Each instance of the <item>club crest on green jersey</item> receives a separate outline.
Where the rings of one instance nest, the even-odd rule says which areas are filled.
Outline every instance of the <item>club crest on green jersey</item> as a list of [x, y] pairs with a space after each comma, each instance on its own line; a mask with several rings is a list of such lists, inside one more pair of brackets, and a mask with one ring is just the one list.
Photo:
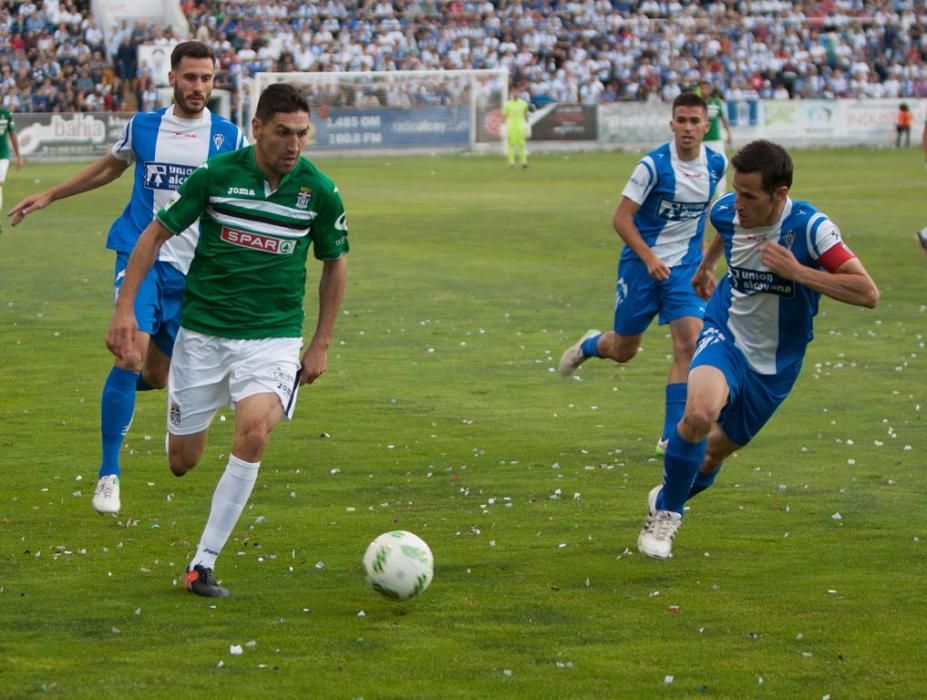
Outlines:
[[305, 210], [308, 206], [311, 198], [312, 192], [310, 187], [303, 185], [297, 195], [295, 204], [296, 208]]

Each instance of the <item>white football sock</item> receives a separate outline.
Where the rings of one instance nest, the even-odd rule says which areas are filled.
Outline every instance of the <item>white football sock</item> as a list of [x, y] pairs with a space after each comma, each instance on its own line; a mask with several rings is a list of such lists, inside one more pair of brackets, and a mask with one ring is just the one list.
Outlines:
[[215, 489], [209, 517], [190, 567], [199, 564], [208, 568], [215, 568], [215, 562], [237, 523], [256, 482], [260, 462], [253, 463], [247, 462], [230, 455], [228, 464]]

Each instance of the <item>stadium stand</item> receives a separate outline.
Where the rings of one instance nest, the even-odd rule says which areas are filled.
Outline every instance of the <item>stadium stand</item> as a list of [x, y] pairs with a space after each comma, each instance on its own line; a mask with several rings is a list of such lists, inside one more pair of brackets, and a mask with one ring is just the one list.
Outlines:
[[174, 41], [180, 33], [212, 43], [221, 59], [217, 83], [237, 94], [242, 79], [260, 71], [369, 71], [505, 67], [527, 89], [534, 103], [567, 102], [590, 104], [621, 101], [668, 101], [703, 76], [729, 98], [895, 98], [927, 96], [927, 18], [923, 4], [908, 0], [884, 2], [841, 0], [810, 2], [711, 0], [694, 1], [566, 0], [485, 1], [455, 0], [325, 0], [310, 3], [294, 0], [186, 0], [177, 4], [190, 29], [163, 29], [142, 15], [99, 26], [87, 0], [5, 1], [0, 12], [0, 100], [14, 111], [102, 111], [143, 108], [158, 104], [148, 65], [138, 61], [138, 45]]

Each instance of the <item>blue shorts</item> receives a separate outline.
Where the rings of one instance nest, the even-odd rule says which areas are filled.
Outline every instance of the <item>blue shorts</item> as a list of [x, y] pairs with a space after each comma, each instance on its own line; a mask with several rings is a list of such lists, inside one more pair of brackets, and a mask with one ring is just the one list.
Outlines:
[[729, 398], [718, 419], [718, 423], [730, 441], [741, 446], [747, 445], [771, 417], [788, 395], [799, 375], [802, 363], [798, 362], [774, 375], [760, 374], [751, 369], [744, 355], [736, 346], [733, 338], [713, 325], [706, 325], [701, 333], [689, 371], [700, 366], [711, 366], [723, 372], [729, 388]]
[[[184, 275], [168, 263], [157, 261], [141, 283], [135, 300], [134, 309], [139, 330], [149, 334], [158, 349], [170, 358], [174, 343], [180, 324], [181, 311], [185, 282]], [[118, 298], [130, 253], [116, 252], [114, 283], [114, 299]]]
[[623, 336], [641, 335], [659, 312], [659, 324], [663, 325], [684, 317], [704, 318], [706, 302], [697, 295], [692, 285], [692, 279], [699, 264], [693, 263], [672, 267], [669, 279], [660, 281], [654, 280], [647, 271], [646, 265], [638, 260], [626, 260], [619, 263], [613, 328], [616, 333]]

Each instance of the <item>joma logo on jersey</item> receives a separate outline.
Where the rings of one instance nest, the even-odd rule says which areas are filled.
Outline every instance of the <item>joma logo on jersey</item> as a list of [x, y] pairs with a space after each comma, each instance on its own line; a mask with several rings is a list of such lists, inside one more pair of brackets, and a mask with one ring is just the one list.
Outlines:
[[291, 254], [295, 250], [296, 242], [292, 240], [283, 240], [268, 236], [235, 230], [227, 227], [223, 227], [220, 234], [221, 240], [233, 245], [275, 254]]
[[145, 172], [144, 179], [144, 186], [149, 189], [166, 190], [176, 191], [196, 168], [192, 166], [152, 161], [144, 163]]
[[249, 188], [243, 187], [228, 187], [228, 194], [233, 195], [239, 195], [256, 196], [255, 191]]
[[669, 220], [689, 220], [699, 218], [704, 212], [708, 202], [681, 202], [665, 199], [661, 199], [657, 208], [657, 216]]

